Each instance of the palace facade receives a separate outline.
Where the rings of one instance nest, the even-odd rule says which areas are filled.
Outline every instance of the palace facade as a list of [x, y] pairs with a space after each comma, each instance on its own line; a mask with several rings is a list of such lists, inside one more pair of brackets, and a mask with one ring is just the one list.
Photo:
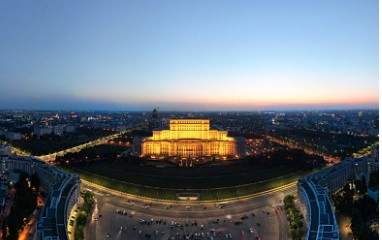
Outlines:
[[141, 147], [141, 156], [144, 157], [158, 158], [171, 157], [188, 158], [207, 157], [224, 158], [237, 157], [237, 148], [235, 139], [231, 137], [228, 137], [227, 131], [211, 130], [210, 127], [210, 121], [205, 119], [172, 119], [169, 124], [171, 129], [167, 130], [153, 131], [153, 135], [143, 139]]

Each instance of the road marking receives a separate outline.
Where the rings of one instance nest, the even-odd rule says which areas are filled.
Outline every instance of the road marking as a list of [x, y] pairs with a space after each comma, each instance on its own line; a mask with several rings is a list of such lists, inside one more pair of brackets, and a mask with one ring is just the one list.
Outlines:
[[287, 190], [296, 187], [297, 181], [292, 182], [283, 186], [281, 186], [261, 192], [245, 196], [234, 198], [219, 200], [194, 201], [196, 202], [194, 203], [185, 202], [174, 200], [156, 199], [152, 198], [135, 195], [108, 188], [100, 185], [89, 182], [85, 180], [81, 179], [81, 183], [83, 184], [114, 195], [120, 197], [124, 197], [124, 198], [137, 200], [150, 203], [154, 202], [166, 204], [189, 205], [196, 205], [212, 203], [234, 203], [239, 201], [246, 200], [254, 199], [260, 197]]

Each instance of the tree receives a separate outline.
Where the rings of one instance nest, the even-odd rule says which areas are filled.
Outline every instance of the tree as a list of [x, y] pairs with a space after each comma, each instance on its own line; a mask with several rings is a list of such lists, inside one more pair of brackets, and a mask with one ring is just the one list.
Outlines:
[[360, 239], [360, 237], [365, 236], [366, 232], [366, 228], [360, 210], [356, 208], [353, 208], [352, 215], [351, 223], [351, 227], [353, 234], [356, 239]]
[[40, 186], [40, 180], [37, 174], [36, 173], [32, 175], [30, 179], [31, 183], [32, 188], [33, 186], [38, 192], [38, 190]]
[[16, 193], [13, 204], [11, 210], [11, 214], [6, 218], [4, 222], [4, 226], [9, 226], [9, 235], [6, 239], [17, 239], [19, 230], [24, 223], [23, 220], [24, 218], [28, 218], [36, 207], [36, 195], [29, 186], [28, 178], [27, 174], [22, 172], [19, 177], [19, 181], [15, 185]]
[[363, 218], [367, 220], [377, 216], [378, 207], [374, 200], [369, 197], [369, 196], [366, 195], [361, 198], [357, 200], [354, 204], [354, 208], [361, 209], [362, 209], [361, 213]]
[[365, 180], [364, 178], [361, 180], [355, 180], [354, 182], [356, 190], [359, 194], [365, 194], [367, 190], [366, 183], [365, 184]]
[[378, 171], [375, 171], [370, 174], [369, 184], [369, 188], [379, 189], [379, 176]]

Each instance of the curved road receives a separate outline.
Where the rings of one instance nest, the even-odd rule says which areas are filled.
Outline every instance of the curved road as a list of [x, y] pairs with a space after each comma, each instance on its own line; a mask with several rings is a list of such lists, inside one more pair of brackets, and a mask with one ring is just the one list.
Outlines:
[[[257, 234], [262, 239], [287, 239], [288, 231], [286, 218], [281, 206], [283, 197], [288, 194], [295, 194], [297, 190], [295, 182], [282, 187], [238, 199], [231, 199], [223, 202], [205, 201], [170, 201], [149, 199], [126, 194], [83, 181], [82, 188], [90, 190], [94, 193], [96, 201], [96, 205], [92, 220], [85, 231], [87, 239], [104, 239], [109, 233], [112, 239], [119, 239], [112, 236], [118, 236], [124, 239], [123, 234], [127, 234], [129, 239], [144, 239], [131, 229], [141, 227], [140, 231], [146, 232], [161, 231], [163, 235], [154, 239], [168, 239], [171, 234], [175, 234], [174, 230], [168, 226], [141, 226], [137, 223], [142, 220], [155, 219], [166, 219], [167, 221], [184, 222], [182, 223], [197, 221], [204, 224], [209, 229], [213, 229], [217, 227], [211, 222], [217, 219], [230, 219], [230, 223], [226, 222], [218, 226], [227, 233], [231, 233], [239, 239], [255, 239], [253, 234]], [[118, 210], [126, 211], [126, 216], [114, 213]], [[188, 229], [188, 231], [193, 232], [201, 231], [199, 227]], [[102, 216], [98, 221], [96, 218], [100, 213]], [[243, 222], [238, 225], [234, 223], [238, 221]], [[245, 215], [245, 220], [241, 219]], [[254, 232], [250, 233], [251, 228]], [[131, 235], [135, 234], [136, 238]]]

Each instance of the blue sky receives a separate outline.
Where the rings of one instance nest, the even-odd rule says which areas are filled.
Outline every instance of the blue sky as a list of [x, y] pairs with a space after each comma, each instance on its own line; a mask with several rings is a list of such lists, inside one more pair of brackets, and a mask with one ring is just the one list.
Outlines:
[[75, 109], [147, 110], [157, 106], [166, 110], [244, 110], [294, 108], [376, 107], [378, 102], [378, 0], [357, 0], [223, 1], [52, 1], [48, 0], [28, 1], [5, 0], [0, 2], [0, 108], [59, 109]]

